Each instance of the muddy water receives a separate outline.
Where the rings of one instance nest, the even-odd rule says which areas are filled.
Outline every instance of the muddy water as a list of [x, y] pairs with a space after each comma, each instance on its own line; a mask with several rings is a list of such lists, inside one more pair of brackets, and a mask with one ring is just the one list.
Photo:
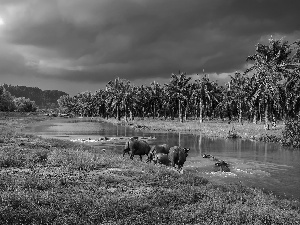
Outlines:
[[[283, 147], [278, 144], [272, 143], [266, 143], [240, 139], [230, 140], [231, 139], [208, 138], [200, 135], [160, 132], [137, 131], [123, 126], [83, 119], [55, 119], [50, 121], [40, 122], [24, 129], [25, 132], [32, 133], [46, 137], [50, 137], [68, 139], [75, 141], [92, 139], [88, 143], [103, 149], [112, 150], [121, 153], [125, 142], [124, 137], [138, 136], [143, 137], [151, 144], [157, 144], [166, 143], [171, 146], [178, 145], [185, 147], [191, 148], [187, 161], [183, 167], [187, 170], [192, 169], [197, 171], [201, 175], [217, 182], [224, 182], [228, 183], [237, 182], [241, 182], [247, 185], [260, 188], [280, 196], [300, 199], [300, 150], [295, 150]], [[219, 159], [224, 160], [230, 164], [230, 172], [226, 173], [217, 171], [214, 166], [214, 161], [201, 157], [205, 153], [210, 154]]]

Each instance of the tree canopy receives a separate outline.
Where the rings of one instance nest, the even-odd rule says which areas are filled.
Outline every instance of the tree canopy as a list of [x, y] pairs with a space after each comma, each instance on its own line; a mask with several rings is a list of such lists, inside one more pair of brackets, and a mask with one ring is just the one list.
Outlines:
[[162, 85], [154, 81], [148, 86], [136, 86], [128, 80], [117, 78], [107, 83], [106, 90], [100, 90], [95, 93], [90, 93], [80, 94], [74, 97], [66, 96], [61, 97], [59, 101], [60, 107], [75, 114], [82, 114], [86, 116], [113, 116], [120, 120], [123, 116], [126, 120], [135, 116], [142, 117], [148, 116], [169, 118], [174, 119], [176, 116], [182, 122], [189, 117], [196, 118], [201, 122], [206, 119], [223, 118], [227, 117], [230, 119], [236, 118], [242, 123], [243, 118], [255, 122], [264, 120], [267, 127], [269, 120], [294, 118], [299, 115], [300, 105], [300, 41], [296, 41], [291, 43], [282, 39], [274, 39], [271, 37], [268, 44], [257, 44], [254, 54], [250, 55], [245, 59], [250, 63], [250, 67], [243, 72], [235, 72], [230, 77], [230, 81], [224, 86], [218, 85], [217, 81], [211, 81], [206, 74], [193, 81], [186, 73], [171, 74], [170, 82]]

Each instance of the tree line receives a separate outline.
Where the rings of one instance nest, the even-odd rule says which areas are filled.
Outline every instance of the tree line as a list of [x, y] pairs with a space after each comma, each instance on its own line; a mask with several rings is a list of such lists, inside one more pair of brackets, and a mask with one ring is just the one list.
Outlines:
[[5, 111], [9, 112], [13, 111], [28, 112], [33, 112], [40, 108], [50, 108], [52, 109], [58, 107], [57, 100], [62, 96], [68, 94], [62, 91], [52, 90], [47, 90], [43, 91], [37, 87], [15, 86], [4, 84], [0, 86], [0, 111]]
[[299, 115], [300, 105], [300, 39], [291, 43], [282, 39], [276, 39], [270, 38], [268, 44], [257, 44], [254, 54], [247, 57], [246, 61], [250, 62], [250, 67], [244, 72], [237, 72], [230, 76], [230, 81], [223, 86], [214, 81], [210, 80], [208, 75], [199, 76], [196, 80], [192, 81], [190, 76], [189, 78], [186, 73], [181, 72], [171, 75], [170, 82], [162, 85], [154, 81], [148, 86], [143, 85], [137, 86], [130, 82], [129, 80], [117, 78], [108, 82], [104, 90], [100, 89], [94, 93], [87, 91], [73, 96], [65, 95], [59, 98], [58, 103], [60, 107], [64, 112], [84, 116], [116, 117], [119, 121], [123, 116], [127, 120], [136, 117], [150, 117], [178, 118], [182, 122], [186, 120], [190, 117], [198, 120], [202, 123], [205, 118], [229, 118], [229, 120], [237, 117], [240, 123], [245, 119], [250, 120], [254, 122], [261, 121], [268, 125], [271, 119], [284, 120], [295, 118]]
[[37, 107], [34, 101], [31, 101], [30, 99], [23, 97], [16, 97], [12, 95], [11, 94], [10, 92], [5, 89], [3, 85], [1, 86], [0, 87], [0, 111], [10, 112], [14, 111], [25, 112], [35, 112], [37, 109]]
[[66, 95], [68, 94], [64, 92], [56, 90], [44, 90], [44, 91], [37, 87], [16, 86], [5, 84], [1, 85], [13, 96], [18, 97], [23, 97], [30, 100], [35, 102], [36, 105], [41, 108], [53, 108], [58, 107], [58, 105], [57, 101], [61, 96]]

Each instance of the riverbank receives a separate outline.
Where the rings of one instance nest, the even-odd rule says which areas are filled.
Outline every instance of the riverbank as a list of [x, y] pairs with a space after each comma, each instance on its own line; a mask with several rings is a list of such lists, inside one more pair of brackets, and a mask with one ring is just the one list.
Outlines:
[[157, 131], [180, 132], [185, 133], [200, 134], [204, 135], [208, 137], [227, 138], [235, 138], [237, 137], [247, 139], [251, 139], [260, 141], [271, 142], [280, 142], [282, 138], [282, 132], [284, 128], [284, 124], [281, 122], [277, 123], [275, 128], [271, 128], [270, 130], [264, 130], [264, 123], [252, 124], [254, 123], [245, 122], [241, 124], [235, 121], [231, 121], [230, 123], [222, 121], [205, 121], [201, 123], [197, 120], [188, 120], [181, 124], [177, 119], [172, 120], [145, 118], [146, 119], [137, 118], [134, 120], [127, 122], [123, 120], [121, 121], [111, 118], [109, 119], [99, 119], [101, 120], [116, 124], [121, 124], [136, 129]]
[[215, 183], [199, 176], [191, 170], [185, 170], [182, 174], [172, 169], [139, 161], [138, 157], [132, 160], [109, 151], [99, 151], [95, 153], [93, 147], [64, 140], [46, 139], [20, 133], [16, 131], [31, 122], [48, 119], [41, 116], [24, 115], [11, 117], [1, 117], [0, 124], [1, 131], [0, 152], [0, 197], [0, 224], [145, 224], [291, 224], [300, 224], [300, 202], [295, 200], [280, 199], [273, 195], [264, 193], [260, 190], [237, 184], [228, 185]]

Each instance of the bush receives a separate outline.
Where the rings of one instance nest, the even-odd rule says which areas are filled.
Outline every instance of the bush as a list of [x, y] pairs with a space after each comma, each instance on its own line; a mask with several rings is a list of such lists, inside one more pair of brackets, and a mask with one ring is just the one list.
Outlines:
[[235, 131], [234, 125], [231, 130], [229, 130], [227, 137], [227, 138], [231, 138], [235, 139], [236, 138], [240, 138], [241, 136], [237, 134], [236, 129]]
[[283, 145], [290, 146], [297, 148], [299, 148], [300, 146], [300, 117], [298, 117], [298, 118], [294, 120], [290, 120], [286, 122], [285, 127], [282, 133], [283, 134], [282, 143]]

